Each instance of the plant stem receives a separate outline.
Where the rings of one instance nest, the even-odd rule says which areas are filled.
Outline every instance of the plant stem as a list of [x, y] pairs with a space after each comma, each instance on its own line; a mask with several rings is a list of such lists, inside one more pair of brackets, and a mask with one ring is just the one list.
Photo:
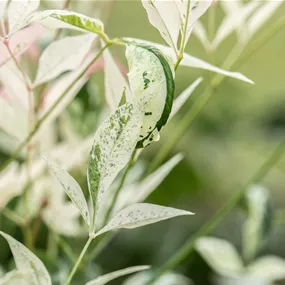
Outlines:
[[[206, 87], [205, 91], [202, 93], [194, 103], [192, 107], [182, 120], [178, 127], [172, 135], [170, 140], [168, 140], [167, 144], [163, 145], [158, 153], [152, 161], [148, 169], [147, 174], [148, 174], [155, 170], [164, 160], [170, 152], [177, 144], [187, 129], [191, 124], [206, 104], [211, 96], [215, 92], [211, 92], [211, 89], [215, 90], [223, 81], [226, 77], [223, 75], [216, 75], [211, 82], [210, 86]], [[282, 16], [279, 20], [274, 23], [264, 34], [264, 35], [257, 39], [248, 50], [247, 52], [240, 56], [243, 49], [242, 45], [237, 44], [228, 57], [224, 63], [223, 68], [229, 69], [232, 67], [237, 68], [244, 64], [254, 53], [260, 49], [279, 31], [285, 26], [285, 16]]]
[[12, 154], [10, 157], [4, 164], [0, 169], [0, 171], [1, 171], [10, 165], [10, 163], [16, 159], [21, 153], [24, 147], [30, 142], [41, 126], [44, 122], [58, 105], [64, 98], [73, 87], [84, 75], [88, 69], [101, 55], [105, 49], [109, 47], [112, 43], [109, 43], [104, 46], [94, 58], [91, 62], [78, 76], [72, 83], [63, 93], [51, 107], [35, 125], [33, 129], [26, 138], [17, 148]]
[[93, 239], [93, 237], [89, 237], [89, 238], [86, 243], [76, 263], [72, 269], [68, 277], [66, 283], [65, 281], [65, 285], [69, 285], [80, 264], [90, 245]]
[[129, 171], [131, 168], [133, 164], [136, 153], [136, 148], [133, 152], [129, 161], [122, 177], [119, 185], [114, 194], [112, 198], [112, 200], [109, 207], [105, 217], [104, 224], [105, 225], [109, 219], [114, 206], [115, 206], [116, 202], [121, 191], [123, 187], [127, 176]]
[[243, 185], [231, 199], [203, 226], [177, 251], [157, 272], [154, 279], [148, 284], [153, 284], [153, 282], [166, 272], [173, 269], [186, 259], [194, 250], [196, 240], [202, 236], [206, 235], [210, 232], [232, 211], [238, 204], [242, 198], [249, 187], [251, 185], [258, 182], [263, 179], [268, 172], [272, 169], [281, 158], [285, 150], [285, 137], [268, 158], [248, 181], [245, 185]]

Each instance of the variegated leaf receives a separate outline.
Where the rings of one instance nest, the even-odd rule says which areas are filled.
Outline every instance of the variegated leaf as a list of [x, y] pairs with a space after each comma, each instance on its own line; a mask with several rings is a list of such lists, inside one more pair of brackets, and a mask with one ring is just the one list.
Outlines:
[[[118, 174], [127, 164], [134, 150], [138, 140], [142, 119], [142, 115], [131, 103], [126, 103], [113, 112], [97, 130], [91, 152], [90, 152], [88, 168], [88, 181], [89, 189], [93, 204], [94, 210], [96, 211], [95, 218], [101, 203], [102, 197]], [[93, 222], [93, 227], [96, 225]]]

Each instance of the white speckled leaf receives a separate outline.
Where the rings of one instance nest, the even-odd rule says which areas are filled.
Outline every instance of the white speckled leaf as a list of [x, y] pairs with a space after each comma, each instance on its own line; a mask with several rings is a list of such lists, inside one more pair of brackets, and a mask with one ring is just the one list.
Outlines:
[[[142, 114], [136, 109], [135, 109], [133, 104], [127, 103], [120, 107], [108, 117], [96, 132], [94, 142], [89, 156], [88, 173], [88, 181], [89, 189], [95, 211], [95, 218], [98, 212], [103, 194], [104, 194], [118, 174], [127, 164], [134, 150], [137, 143], [142, 119]], [[94, 227], [94, 222], [92, 226]]]
[[169, 46], [173, 48], [173, 50], [177, 50], [177, 43], [179, 34], [180, 26], [180, 15], [177, 6], [175, 5], [175, 1], [155, 0], [142, 0], [142, 4], [146, 10], [148, 15], [149, 22], [156, 28], [157, 28], [163, 38]]
[[39, 63], [37, 74], [35, 79], [34, 86], [44, 83], [55, 78], [65, 71], [74, 70], [79, 67], [90, 48], [95, 37], [93, 34], [87, 34], [85, 35], [66, 37], [57, 41], [53, 42], [45, 49], [40, 58]]
[[270, 206], [269, 201], [270, 197], [267, 189], [259, 185], [255, 185], [249, 188], [245, 196], [244, 202], [246, 206], [247, 218], [244, 224], [243, 231], [243, 257], [247, 260], [252, 260], [258, 254], [259, 250], [263, 243], [269, 233], [271, 227]]
[[8, 8], [8, 13], [9, 31], [9, 35], [10, 35], [14, 33], [18, 30], [22, 28], [28, 16], [32, 13], [39, 7], [40, 1], [38, 0], [21, 0], [23, 1], [16, 0], [12, 0]]
[[275, 281], [280, 280], [285, 278], [285, 260], [279, 257], [275, 256], [265, 256], [258, 259], [252, 263], [247, 267], [247, 271], [250, 275], [263, 280], [267, 280], [272, 282]]
[[230, 276], [234, 276], [237, 274], [241, 273], [244, 268], [243, 263], [237, 251], [232, 244], [225, 240], [209, 237], [203, 237], [198, 239], [196, 243], [196, 249], [206, 261], [211, 268], [217, 273], [221, 275]]
[[100, 20], [91, 18], [86, 16], [82, 14], [71, 11], [57, 10], [47, 10], [38, 13], [34, 13], [31, 17], [27, 19], [26, 24], [36, 21], [38, 21], [46, 27], [50, 29], [57, 29], [64, 28], [73, 29], [81, 31], [89, 32], [101, 35], [104, 33], [104, 25]]
[[195, 90], [200, 83], [202, 82], [203, 78], [201, 77], [196, 80], [186, 89], [175, 99], [173, 105], [172, 110], [170, 115], [170, 119], [178, 112], [188, 99]]
[[137, 272], [149, 269], [151, 267], [149, 266], [133, 266], [135, 267], [131, 267], [116, 271], [106, 274], [86, 283], [86, 285], [104, 285], [113, 280], [120, 277]]
[[104, 65], [105, 87], [105, 95], [107, 103], [112, 111], [116, 109], [118, 107], [122, 94], [125, 88], [125, 91], [127, 102], [131, 102], [131, 92], [127, 81], [119, 69], [111, 54], [108, 49], [106, 49], [103, 54], [104, 61]]
[[50, 276], [47, 270], [42, 262], [39, 258], [23, 245], [12, 237], [4, 232], [0, 231], [0, 235], [2, 235], [7, 241], [9, 245], [13, 255], [17, 269], [25, 271], [26, 270], [31, 270], [30, 279], [29, 285], [52, 285]]
[[55, 163], [52, 161], [45, 158], [43, 158], [46, 163], [51, 171], [55, 176], [58, 180], [68, 196], [78, 208], [84, 220], [88, 226], [90, 225], [90, 221], [88, 207], [87, 203], [82, 190], [78, 183], [76, 181], [68, 172], [61, 168]]
[[139, 203], [130, 206], [126, 208], [121, 211], [114, 217], [108, 222], [109, 223], [96, 234], [96, 237], [106, 232], [119, 229], [131, 229], [151, 224], [168, 219], [179, 216], [186, 215], [194, 215], [190, 212], [173, 208], [160, 206], [152, 204], [143, 203]]
[[[144, 115], [143, 124], [140, 135], [140, 139], [146, 138], [156, 129], [156, 125], [163, 113], [167, 98], [167, 81], [162, 64], [156, 55], [144, 48], [133, 45], [128, 45], [126, 49], [126, 56], [129, 66], [129, 71], [128, 75], [134, 101]], [[158, 140], [154, 136], [149, 139], [152, 140]], [[147, 140], [144, 146], [150, 141]]]

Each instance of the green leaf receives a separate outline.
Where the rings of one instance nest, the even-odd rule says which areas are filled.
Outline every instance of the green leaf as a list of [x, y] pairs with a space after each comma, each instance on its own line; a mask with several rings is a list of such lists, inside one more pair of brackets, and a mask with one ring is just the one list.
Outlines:
[[243, 253], [245, 260], [249, 261], [255, 257], [258, 253], [263, 243], [267, 237], [270, 231], [272, 224], [270, 203], [269, 202], [269, 195], [268, 190], [261, 186], [256, 185], [249, 188], [244, 198], [245, 208], [246, 206], [247, 217], [243, 229]]
[[2, 235], [7, 241], [13, 254], [17, 269], [21, 271], [30, 270], [32, 274], [29, 274], [29, 285], [52, 285], [50, 276], [42, 261], [27, 248], [19, 242], [9, 235], [1, 231], [0, 230], [0, 235]]
[[89, 227], [90, 223], [90, 220], [87, 202], [86, 201], [83, 192], [81, 188], [74, 178], [66, 171], [58, 166], [57, 164], [52, 161], [45, 158], [43, 158], [46, 163], [51, 171], [60, 183], [66, 193], [79, 210], [84, 220]]
[[103, 35], [104, 33], [104, 25], [100, 20], [91, 18], [86, 16], [82, 14], [71, 11], [57, 10], [48, 10], [32, 14], [27, 20], [25, 24], [29, 24], [33, 22], [38, 21], [42, 24], [48, 28], [53, 29], [67, 28], [72, 29]]
[[150, 268], [150, 266], [133, 266], [135, 267], [131, 267], [109, 273], [102, 276], [100, 276], [94, 280], [88, 282], [86, 285], [104, 285], [108, 283], [113, 280], [126, 275], [134, 273], [140, 271], [146, 270]]
[[140, 148], [147, 146], [151, 141], [156, 140], [162, 127], [166, 124], [172, 108], [175, 85], [172, 70], [165, 56], [156, 48], [142, 44], [127, 45], [126, 54], [130, 71], [128, 75], [133, 96], [133, 100], [144, 115], [144, 119], [139, 141], [137, 147]]
[[209, 237], [203, 237], [198, 239], [196, 243], [196, 249], [199, 253], [205, 260], [212, 269], [217, 273], [221, 275], [229, 276], [233, 276], [242, 272], [244, 268], [242, 261], [238, 253], [232, 244], [225, 240]]
[[138, 140], [142, 120], [142, 116], [141, 112], [134, 108], [134, 104], [126, 103], [109, 116], [105, 122], [100, 126], [96, 133], [93, 145], [89, 156], [88, 173], [88, 181], [89, 189], [95, 212], [95, 217], [92, 225], [93, 230], [95, 230], [95, 220], [104, 194], [118, 174], [127, 164], [134, 150]]
[[120, 229], [132, 229], [155, 223], [157, 222], [184, 215], [194, 215], [191, 212], [168, 207], [165, 207], [152, 204], [144, 203], [140, 203], [129, 206], [121, 211], [110, 220], [107, 225], [100, 230], [96, 235], [97, 236], [109, 231]]

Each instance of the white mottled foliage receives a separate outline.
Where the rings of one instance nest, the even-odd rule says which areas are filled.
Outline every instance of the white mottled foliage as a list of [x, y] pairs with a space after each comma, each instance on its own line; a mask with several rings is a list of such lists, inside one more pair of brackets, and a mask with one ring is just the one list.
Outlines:
[[88, 206], [81, 188], [74, 178], [66, 171], [58, 166], [58, 165], [50, 160], [47, 160], [45, 157], [44, 159], [52, 173], [53, 173], [58, 180], [68, 196], [70, 198], [80, 211], [81, 214], [84, 220], [89, 227], [90, 224], [90, 220], [89, 215]]
[[113, 280], [126, 275], [141, 271], [146, 270], [150, 268], [149, 266], [133, 266], [135, 267], [131, 267], [116, 271], [106, 274], [86, 283], [86, 285], [104, 285]]
[[[242, 74], [238, 72], [234, 72], [228, 71], [210, 64], [205, 61], [186, 53], [184, 53], [184, 58], [181, 62], [181, 65], [184, 66], [193, 68], [197, 68], [207, 70], [240, 80], [248, 83], [252, 83], [254, 82]], [[143, 40], [134, 38], [124, 38], [129, 41], [133, 41], [139, 43], [144, 43], [153, 46], [157, 47], [160, 50], [167, 56], [175, 60], [175, 56], [172, 49], [164, 45], [159, 44], [148, 41]]]
[[9, 235], [5, 233], [0, 231], [0, 235], [2, 235], [7, 241], [9, 245], [13, 255], [17, 269], [25, 271], [26, 270], [30, 270], [32, 274], [29, 274], [29, 280], [28, 280], [30, 285], [52, 285], [50, 276], [47, 270], [41, 260], [22, 244]]
[[103, 195], [121, 170], [126, 166], [134, 150], [137, 143], [142, 119], [141, 113], [130, 103], [126, 103], [113, 112], [97, 130], [91, 152], [90, 151], [88, 170], [88, 182], [90, 194], [92, 199], [94, 208], [97, 215]]
[[140, 139], [147, 137], [156, 127], [157, 123], [161, 117], [166, 103], [167, 91], [166, 77], [161, 63], [156, 55], [144, 48], [132, 45], [128, 45], [126, 51], [126, 56], [129, 66], [129, 71], [128, 75], [134, 101], [144, 115], [143, 123], [140, 135]]
[[160, 206], [152, 204], [143, 203], [140, 203], [129, 206], [121, 211], [107, 223], [108, 224], [95, 235], [98, 236], [106, 232], [119, 229], [131, 229], [151, 224], [168, 219], [179, 216], [186, 215], [193, 215], [193, 213], [186, 211], [173, 208]]
[[236, 275], [242, 272], [243, 268], [243, 264], [241, 259], [238, 253], [232, 244], [231, 244], [225, 240], [218, 239], [218, 238], [207, 237], [203, 237], [198, 239], [196, 243], [196, 249], [207, 262], [210, 267], [217, 273], [221, 275], [230, 276]]
[[125, 90], [127, 101], [130, 102], [132, 97], [131, 96], [131, 92], [127, 81], [121, 72], [118, 66], [114, 60], [109, 50], [105, 50], [103, 55], [104, 61], [104, 71], [105, 81], [105, 95], [107, 103], [112, 111], [116, 109], [118, 107], [122, 94]]
[[9, 35], [13, 34], [14, 33], [25, 25], [27, 17], [32, 13], [39, 7], [40, 1], [38, 0], [24, 0], [20, 1], [16, 0], [12, 0], [10, 4], [9, 5], [8, 11], [9, 29]]
[[35, 79], [34, 86], [36, 86], [55, 78], [65, 71], [74, 70], [79, 67], [90, 48], [95, 37], [96, 36], [89, 34], [85, 35], [66, 37], [57, 41], [53, 42], [45, 49], [40, 58], [39, 63], [37, 74]]
[[153, 0], [142, 0], [142, 4], [146, 10], [148, 15], [149, 22], [156, 28], [157, 28], [163, 38], [166, 42], [173, 50], [177, 51], [177, 43], [179, 34], [180, 26], [180, 15], [177, 7], [175, 1]]

